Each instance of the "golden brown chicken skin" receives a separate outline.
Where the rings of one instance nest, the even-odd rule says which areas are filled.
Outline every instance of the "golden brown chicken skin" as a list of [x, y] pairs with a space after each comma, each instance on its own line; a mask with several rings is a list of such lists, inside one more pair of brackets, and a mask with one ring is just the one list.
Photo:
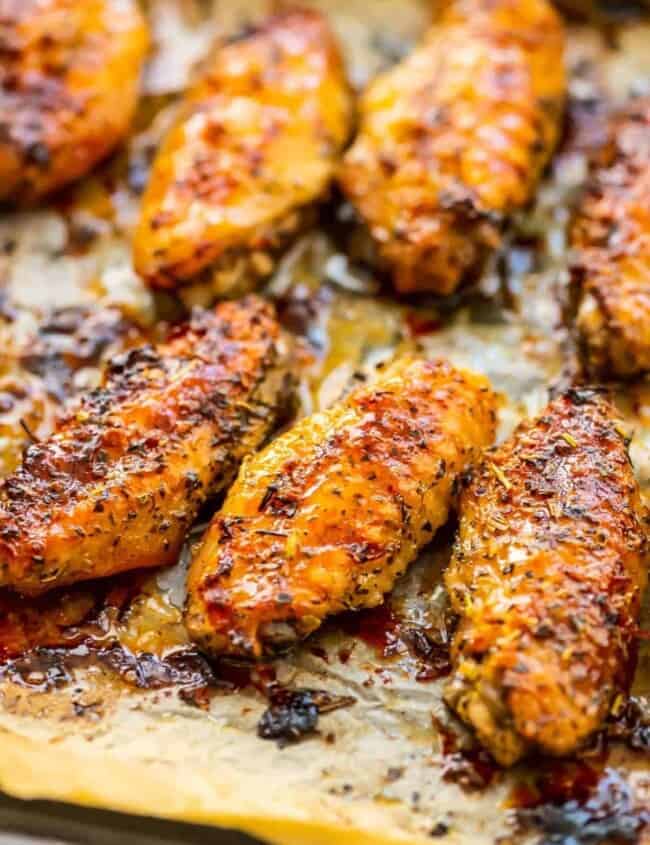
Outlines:
[[613, 122], [610, 143], [602, 152], [582, 201], [572, 229], [571, 245], [575, 251], [572, 273], [576, 306], [576, 326], [587, 372], [601, 376], [630, 377], [650, 371], [650, 98], [634, 101]]
[[187, 530], [205, 499], [230, 483], [242, 459], [262, 442], [272, 429], [280, 403], [286, 400], [286, 344], [271, 307], [251, 297], [238, 303], [224, 303], [213, 312], [197, 312], [189, 324], [175, 331], [164, 345], [139, 347], [114, 360], [103, 386], [90, 394], [61, 421], [52, 437], [27, 449], [21, 468], [4, 480], [0, 489], [0, 584], [30, 595], [83, 579], [100, 577], [133, 568], [167, 564], [175, 561]]
[[422, 43], [405, 61], [377, 78], [362, 96], [360, 133], [344, 159], [340, 177], [341, 188], [359, 212], [375, 242], [378, 261], [391, 272], [396, 289], [402, 293], [429, 291], [442, 295], [451, 294], [465, 278], [479, 270], [486, 254], [498, 244], [501, 223], [512, 211], [528, 204], [558, 138], [566, 86], [563, 62], [564, 28], [547, 0], [445, 0], [439, 18]]
[[493, 439], [495, 427], [495, 398], [484, 377], [455, 369], [449, 363], [408, 357], [391, 365], [369, 386], [362, 387], [329, 409], [302, 420], [244, 466], [192, 562], [189, 574], [186, 624], [191, 637], [208, 652], [257, 658], [292, 643], [316, 630], [326, 617], [345, 610], [376, 606], [448, 517], [458, 477]]
[[141, 68], [148, 48], [148, 32], [136, 0], [0, 0], [0, 199], [27, 205], [85, 174], [116, 147], [128, 131], [137, 103]]
[[523, 423], [509, 440], [488, 456], [460, 497], [460, 531], [445, 583], [461, 621], [452, 646], [454, 672], [446, 690], [446, 699], [501, 764], [511, 765], [531, 750], [562, 756], [575, 752], [603, 723], [618, 692], [626, 687], [633, 672], [635, 627], [646, 576], [646, 555], [642, 508], [625, 437], [612, 406], [594, 391], [574, 389], [554, 400], [537, 419]]
[[154, 287], [174, 288], [209, 267], [217, 293], [222, 294], [272, 271], [274, 252], [301, 228], [310, 205], [328, 190], [342, 147], [348, 136], [351, 116], [350, 97], [337, 44], [324, 18], [315, 11], [294, 11], [272, 18], [257, 30], [217, 48], [202, 76], [188, 93], [181, 114], [155, 159], [134, 240], [135, 269]]

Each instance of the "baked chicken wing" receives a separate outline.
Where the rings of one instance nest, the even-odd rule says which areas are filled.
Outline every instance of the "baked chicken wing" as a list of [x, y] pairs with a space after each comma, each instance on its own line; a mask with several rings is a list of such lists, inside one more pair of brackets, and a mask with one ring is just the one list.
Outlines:
[[358, 211], [374, 240], [379, 263], [391, 271], [395, 287], [401, 292], [428, 291], [443, 295], [451, 294], [465, 278], [480, 269], [483, 257], [499, 242], [500, 223], [513, 211], [528, 203], [558, 138], [566, 86], [563, 62], [563, 27], [548, 0], [445, 0], [438, 20], [421, 44], [405, 61], [374, 80], [361, 100], [361, 122], [358, 137], [345, 156], [340, 176], [341, 187]]
[[283, 395], [287, 370], [285, 342], [270, 306], [252, 298], [236, 303], [224, 303], [212, 312], [196, 313], [189, 325], [175, 331], [164, 345], [135, 348], [112, 362], [104, 386], [91, 393], [59, 423], [52, 437], [27, 449], [21, 468], [4, 480], [0, 489], [0, 584], [30, 595], [87, 578], [101, 577], [132, 568], [166, 564], [176, 560], [186, 531], [204, 500], [230, 482], [244, 456], [256, 448], [270, 431]]
[[495, 426], [495, 398], [485, 378], [455, 369], [447, 362], [407, 358], [394, 363], [369, 386], [362, 387], [326, 411], [304, 419], [244, 465], [221, 510], [212, 523], [190, 567], [186, 624], [191, 637], [208, 652], [259, 658], [312, 633], [330, 614], [377, 605], [447, 518], [458, 477], [493, 439]]
[[148, 48], [148, 32], [136, 0], [0, 0], [0, 199], [26, 205], [80, 177], [111, 152], [127, 133], [137, 104], [141, 68]]
[[619, 690], [625, 690], [633, 673], [635, 629], [647, 570], [642, 507], [625, 439], [612, 406], [593, 390], [572, 390], [553, 401], [537, 419], [523, 423], [511, 439], [488, 455], [460, 497], [460, 532], [445, 582], [460, 621], [451, 652], [455, 670], [446, 691], [446, 700], [475, 731], [499, 763], [510, 766], [530, 750], [559, 756], [573, 753], [603, 723]]
[[610, 144], [603, 150], [572, 227], [571, 245], [575, 251], [572, 273], [576, 305], [576, 324], [587, 370], [592, 374], [631, 377], [650, 370], [650, 97], [632, 102], [613, 122]]
[[134, 242], [135, 265], [140, 274], [154, 287], [174, 288], [208, 267], [217, 293], [225, 294], [248, 281], [268, 274], [273, 266], [272, 256], [303, 224], [311, 204], [326, 192], [349, 132], [351, 113], [350, 97], [337, 44], [323, 17], [315, 11], [295, 11], [272, 18], [259, 29], [218, 47], [203, 75], [189, 91], [179, 119], [170, 132], [154, 162]]

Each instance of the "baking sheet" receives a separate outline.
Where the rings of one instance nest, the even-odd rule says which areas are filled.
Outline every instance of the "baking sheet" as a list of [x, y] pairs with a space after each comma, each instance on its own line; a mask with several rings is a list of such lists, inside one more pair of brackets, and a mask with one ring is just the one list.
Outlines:
[[[506, 774], [496, 769], [446, 711], [441, 699], [448, 623], [440, 574], [448, 556], [451, 530], [446, 530], [399, 584], [387, 607], [334, 622], [291, 655], [253, 673], [241, 666], [178, 663], [189, 647], [180, 621], [186, 556], [171, 570], [118, 581], [112, 594], [85, 587], [32, 610], [38, 620], [51, 617], [58, 635], [60, 606], [70, 607], [72, 653], [46, 652], [5, 666], [0, 711], [0, 787], [13, 796], [48, 799], [238, 829], [281, 845], [347, 843], [489, 842], [572, 836], [587, 843], [643, 836], [640, 819], [650, 804], [649, 751], [610, 742], [608, 754], [596, 746], [584, 760], [566, 763], [536, 761]], [[567, 266], [566, 229], [570, 206], [585, 178], [589, 150], [600, 137], [606, 104], [650, 87], [650, 26], [633, 22], [615, 31], [572, 28], [568, 60], [572, 71], [570, 132], [533, 209], [517, 219], [502, 254], [492, 262], [475, 292], [458, 302], [397, 302], [369, 272], [348, 265], [329, 210], [328, 225], [306, 235], [287, 253], [267, 288], [287, 325], [303, 337], [300, 413], [327, 406], [345, 390], [356, 373], [401, 349], [417, 346], [487, 373], [502, 396], [500, 436], [546, 403], [549, 386], [568, 380], [573, 365], [570, 339], [562, 326], [561, 303]], [[236, 30], [269, 8], [266, 3], [151, 0], [147, 5], [157, 45], [148, 69], [138, 127], [126, 151], [46, 209], [0, 218], [0, 276], [10, 317], [3, 320], [4, 378], [25, 378], [24, 355], [40, 325], [56, 308], [117, 309], [145, 335], [154, 331], [157, 321], [177, 318], [182, 308], [168, 297], [153, 298], [130, 269], [129, 238], [149, 161], [193, 66], [219, 32]], [[321, 0], [345, 44], [350, 75], [356, 86], [403, 54], [430, 18], [430, 4], [416, 0]], [[284, 748], [258, 738], [256, 729], [273, 683], [294, 689], [318, 689], [355, 702], [319, 718], [318, 732]], [[631, 454], [645, 490], [650, 489], [650, 389], [642, 383], [627, 386], [617, 398], [635, 434]], [[641, 639], [641, 655], [633, 692], [641, 713], [650, 712], [650, 652]], [[16, 423], [16, 409], [0, 430], [8, 456], [29, 437]], [[74, 374], [81, 387], [96, 380], [102, 355]], [[184, 305], [209, 302], [209, 286], [184, 290]], [[45, 397], [37, 436], [50, 426], [56, 403]], [[555, 784], [556, 814], [542, 800], [547, 785]], [[83, 651], [88, 638], [104, 652], [101, 660]], [[542, 797], [538, 810], [524, 808], [535, 789]]]

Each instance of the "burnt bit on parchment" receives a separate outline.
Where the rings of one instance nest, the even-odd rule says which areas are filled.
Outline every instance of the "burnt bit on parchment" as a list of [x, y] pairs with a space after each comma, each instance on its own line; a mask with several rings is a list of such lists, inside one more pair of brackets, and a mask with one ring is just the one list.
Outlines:
[[269, 693], [269, 706], [262, 715], [258, 725], [258, 736], [263, 739], [277, 740], [278, 746], [282, 748], [299, 741], [305, 737], [316, 733], [319, 716], [356, 703], [352, 696], [338, 696], [324, 690], [306, 689], [289, 689], [278, 686]]

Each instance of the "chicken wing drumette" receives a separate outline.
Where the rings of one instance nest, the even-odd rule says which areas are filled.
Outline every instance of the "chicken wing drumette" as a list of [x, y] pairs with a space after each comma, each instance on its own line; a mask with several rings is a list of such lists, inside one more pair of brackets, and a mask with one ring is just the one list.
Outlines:
[[224, 294], [272, 271], [274, 252], [301, 228], [313, 202], [327, 192], [342, 147], [348, 137], [351, 115], [350, 97], [337, 44], [323, 17], [315, 11], [296, 11], [274, 17], [258, 29], [217, 48], [204, 73], [188, 93], [179, 118], [155, 159], [134, 240], [135, 267], [153, 287], [173, 288], [209, 268], [217, 294]]
[[148, 48], [148, 31], [136, 0], [0, 0], [0, 199], [22, 204], [29, 204], [83, 175], [115, 148], [128, 131], [137, 103], [141, 68]]
[[527, 204], [558, 139], [566, 85], [563, 63], [563, 27], [548, 0], [444, 0], [438, 20], [415, 51], [407, 59], [372, 82], [361, 101], [361, 124], [357, 140], [346, 154], [340, 177], [342, 189], [361, 215], [374, 239], [378, 261], [392, 273], [394, 284], [399, 292], [428, 291], [443, 295], [452, 293], [467, 276], [480, 269], [484, 256], [498, 244], [501, 221], [513, 211]]
[[650, 371], [650, 97], [633, 102], [613, 120], [611, 141], [602, 151], [572, 227], [571, 245], [575, 251], [572, 273], [576, 306], [576, 324], [587, 371], [602, 376], [629, 377]]
[[257, 447], [270, 432], [283, 396], [287, 373], [285, 340], [269, 306], [252, 297], [239, 303], [224, 303], [212, 312], [197, 312], [189, 324], [175, 331], [165, 344], [135, 348], [112, 363], [103, 386], [90, 394], [59, 423], [52, 437], [27, 449], [22, 466], [3, 481], [0, 490], [0, 584], [30, 595], [83, 579], [100, 577], [129, 569], [171, 563], [177, 557], [186, 532], [206, 498], [228, 485], [243, 458]]
[[446, 699], [501, 764], [510, 765], [532, 749], [553, 755], [572, 754], [601, 726], [617, 693], [625, 689], [633, 673], [635, 631], [646, 574], [646, 553], [640, 493], [627, 452], [627, 443], [612, 406], [593, 390], [573, 390], [554, 400], [536, 420], [524, 422], [509, 441], [490, 453], [460, 496], [460, 535], [445, 579], [452, 602], [461, 619], [452, 650], [454, 672], [446, 691]]
[[221, 510], [212, 523], [189, 571], [186, 622], [191, 638], [211, 653], [257, 657], [288, 645], [316, 630], [329, 614], [377, 605], [447, 518], [458, 477], [493, 439], [495, 426], [495, 398], [484, 377], [457, 370], [446, 362], [407, 358], [392, 365], [369, 386], [362, 387], [326, 411], [304, 419], [244, 465]]

